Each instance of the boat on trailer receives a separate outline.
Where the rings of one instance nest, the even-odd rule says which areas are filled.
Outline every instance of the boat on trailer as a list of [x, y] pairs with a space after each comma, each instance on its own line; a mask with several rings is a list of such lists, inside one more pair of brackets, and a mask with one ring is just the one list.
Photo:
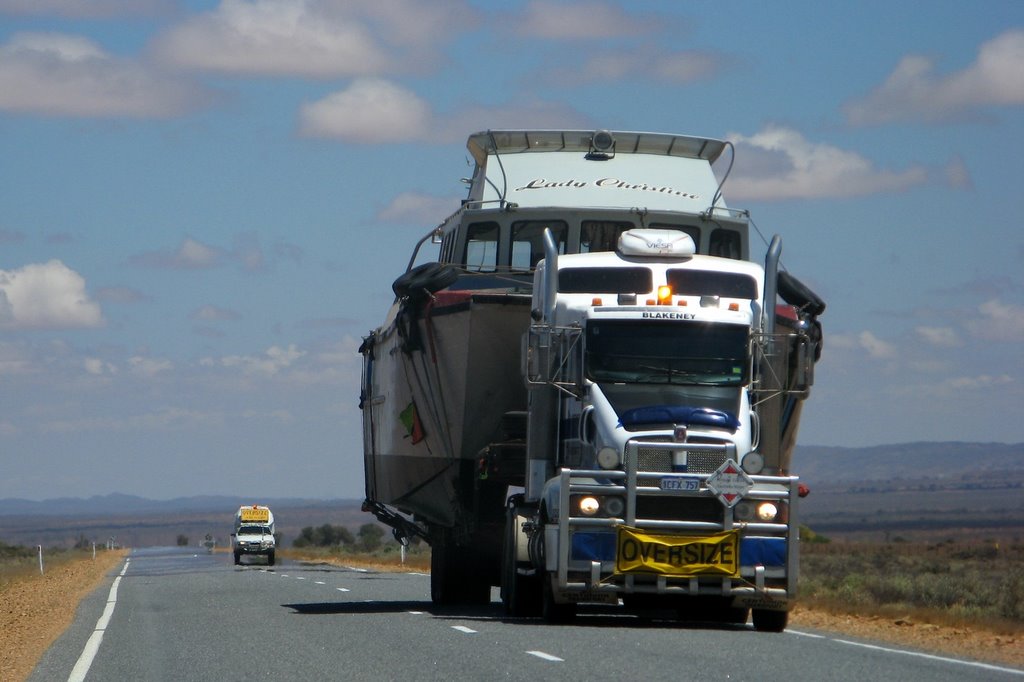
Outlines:
[[[522, 372], [523, 338], [530, 326], [533, 271], [544, 256], [544, 233], [550, 232], [559, 254], [613, 251], [627, 229], [671, 230], [690, 235], [697, 253], [749, 261], [751, 224], [748, 212], [727, 207], [720, 188], [729, 168], [718, 177], [712, 167], [732, 145], [717, 139], [647, 132], [559, 130], [490, 130], [471, 134], [466, 145], [476, 164], [462, 205], [415, 245], [407, 269], [393, 284], [395, 298], [383, 324], [364, 338], [361, 395], [366, 493], [364, 508], [395, 529], [396, 537], [422, 536], [433, 546], [434, 570], [457, 575], [465, 590], [480, 593], [497, 583], [508, 490], [523, 485], [527, 436], [526, 418], [528, 395]], [[796, 434], [801, 405], [799, 398], [761, 386], [762, 411], [774, 411], [783, 433]], [[788, 445], [769, 455], [768, 471], [787, 472], [795, 436], [778, 439]], [[821, 303], [794, 280], [780, 278], [780, 294], [802, 297], [804, 307]], [[428, 241], [438, 252], [433, 260], [416, 266]]]

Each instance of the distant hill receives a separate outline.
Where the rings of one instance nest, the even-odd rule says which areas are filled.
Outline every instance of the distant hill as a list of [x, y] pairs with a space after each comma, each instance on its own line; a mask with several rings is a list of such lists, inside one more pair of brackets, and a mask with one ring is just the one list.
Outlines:
[[1024, 472], [1024, 443], [1011, 444], [960, 442], [914, 442], [861, 448], [817, 446], [797, 446], [793, 459], [793, 472], [812, 485], [831, 485], [846, 483], [900, 479], [956, 479], [1007, 472]]
[[[982, 535], [1024, 541], [1024, 443], [917, 442], [859, 448], [800, 445], [794, 454], [793, 469], [810, 488], [811, 494], [798, 505], [802, 522], [833, 537], [880, 537], [884, 535], [951, 537], [958, 530], [973, 537]], [[109, 537], [132, 546], [173, 544], [179, 535], [186, 535], [192, 544], [210, 532], [222, 545], [228, 542], [234, 513], [241, 504], [269, 504], [278, 520], [278, 526], [287, 547], [303, 527], [328, 523], [356, 529], [362, 524], [375, 522], [372, 515], [360, 511], [361, 500], [326, 500], [291, 498], [243, 498], [236, 496], [197, 496], [158, 500], [118, 493], [87, 498], [60, 498], [42, 501], [0, 499], [0, 541], [15, 544], [72, 545], [82, 537], [102, 541]]]
[[256, 503], [272, 507], [307, 507], [320, 505], [329, 507], [361, 503], [361, 500], [317, 500], [305, 498], [245, 498], [234, 496], [200, 496], [182, 497], [166, 500], [156, 500], [119, 493], [83, 498], [57, 498], [39, 501], [12, 498], [0, 499], [0, 516], [73, 516], [139, 515], [169, 513], [208, 512], [219, 512], [233, 515], [240, 505]]

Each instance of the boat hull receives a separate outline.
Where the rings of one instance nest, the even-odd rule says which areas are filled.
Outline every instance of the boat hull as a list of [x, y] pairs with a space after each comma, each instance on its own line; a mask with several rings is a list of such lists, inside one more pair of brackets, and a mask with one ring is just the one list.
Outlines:
[[526, 410], [526, 389], [519, 371], [521, 339], [529, 325], [529, 296], [489, 292], [441, 291], [425, 302], [400, 301], [394, 305], [385, 325], [374, 331], [364, 344], [363, 402], [364, 448], [367, 498], [396, 508], [425, 523], [451, 528], [470, 521], [474, 504], [479, 500], [476, 463], [485, 446], [502, 438], [503, 416], [508, 412]]

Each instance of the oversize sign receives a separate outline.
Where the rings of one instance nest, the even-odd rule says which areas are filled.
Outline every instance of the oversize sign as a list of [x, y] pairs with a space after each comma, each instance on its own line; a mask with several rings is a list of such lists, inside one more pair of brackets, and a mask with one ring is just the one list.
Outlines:
[[269, 522], [269, 509], [265, 508], [241, 508], [240, 520], [244, 522]]
[[619, 525], [617, 535], [616, 573], [644, 572], [679, 577], [686, 577], [702, 575], [716, 575], [734, 577], [739, 576], [738, 532], [730, 531], [702, 537], [649, 533], [638, 529]]

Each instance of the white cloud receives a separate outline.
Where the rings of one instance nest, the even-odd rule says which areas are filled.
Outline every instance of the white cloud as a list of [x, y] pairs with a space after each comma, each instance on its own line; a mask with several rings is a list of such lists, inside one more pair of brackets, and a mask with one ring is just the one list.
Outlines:
[[848, 121], [854, 125], [872, 125], [903, 121], [920, 121], [938, 123], [965, 119], [971, 112], [987, 106], [1024, 105], [1024, 30], [1014, 29], [1005, 32], [980, 46], [977, 59], [965, 69], [943, 76], [934, 75], [934, 60], [921, 56], [908, 56], [901, 61], [883, 84], [864, 97], [847, 103], [844, 108]]
[[725, 197], [749, 200], [776, 200], [802, 198], [853, 197], [885, 192], [900, 192], [927, 181], [928, 172], [917, 166], [901, 172], [881, 170], [859, 154], [829, 145], [812, 143], [796, 130], [774, 126], [750, 136], [732, 133], [727, 136], [736, 145], [737, 163], [724, 188]]
[[173, 369], [173, 364], [170, 360], [150, 358], [139, 356], [133, 356], [128, 359], [129, 368], [134, 375], [148, 378], [152, 377], [161, 372]]
[[20, 15], [57, 16], [69, 18], [115, 18], [129, 16], [157, 16], [170, 13], [176, 7], [171, 0], [0, 0], [0, 13]]
[[941, 347], [955, 347], [963, 345], [963, 344], [956, 331], [948, 327], [937, 327], [919, 326], [915, 330], [922, 340], [931, 345]]
[[995, 376], [983, 374], [976, 376], [951, 378], [943, 384], [948, 388], [956, 391], [965, 390], [982, 390], [998, 386], [1004, 386], [1014, 383], [1013, 378], [1006, 374]]
[[464, 2], [457, 0], [424, 3], [413, 0], [377, 0], [371, 3], [341, 2], [334, 0], [223, 0], [216, 9], [191, 18], [158, 37], [153, 44], [154, 53], [165, 61], [181, 66], [233, 74], [330, 78], [373, 75], [399, 71], [417, 71], [438, 60], [437, 51], [454, 32], [462, 30], [473, 22], [475, 14]]
[[110, 375], [116, 374], [118, 370], [115, 365], [98, 358], [87, 357], [83, 359], [83, 366], [88, 374], [99, 376]]
[[655, 19], [638, 19], [611, 3], [599, 2], [555, 2], [547, 0], [533, 0], [527, 6], [522, 16], [512, 19], [515, 33], [521, 36], [559, 41], [564, 40], [601, 40], [618, 37], [643, 35], [658, 27]]
[[163, 251], [149, 252], [135, 256], [131, 259], [133, 263], [148, 267], [189, 270], [206, 269], [214, 267], [220, 263], [222, 251], [186, 236], [175, 251]]
[[970, 328], [973, 335], [979, 338], [992, 341], [1015, 342], [1024, 342], [1024, 306], [1005, 303], [995, 299], [985, 302], [979, 306], [980, 319], [972, 323]]
[[194, 110], [209, 100], [209, 96], [193, 83], [142, 63], [110, 55], [94, 42], [84, 37], [55, 33], [17, 33], [0, 47], [0, 110], [56, 116], [94, 117], [168, 118]]
[[869, 331], [864, 331], [859, 334], [858, 338], [861, 348], [867, 351], [870, 357], [877, 359], [890, 359], [896, 357], [896, 349], [894, 345], [888, 342], [881, 340]]
[[439, 217], [451, 214], [460, 206], [460, 198], [446, 198], [406, 192], [395, 196], [389, 204], [378, 212], [376, 216], [378, 220], [396, 223], [412, 223], [428, 225], [439, 223]]
[[336, 138], [367, 143], [401, 142], [425, 138], [429, 129], [432, 115], [430, 105], [410, 91], [388, 81], [377, 79], [359, 79], [345, 90], [334, 93], [316, 102], [304, 104], [300, 112], [300, 134], [312, 137]]
[[113, 432], [186, 430], [209, 426], [223, 425], [224, 419], [223, 414], [177, 407], [163, 407], [151, 412], [125, 416], [84, 417], [71, 419], [57, 419], [41, 423], [39, 429], [43, 431], [70, 433], [89, 431], [108, 431]]
[[563, 104], [521, 97], [515, 104], [490, 108], [478, 107], [462, 107], [454, 114], [439, 115], [434, 112], [429, 103], [411, 91], [390, 81], [375, 79], [357, 79], [350, 87], [315, 102], [304, 104], [300, 110], [299, 131], [303, 136], [329, 138], [361, 143], [399, 143], [412, 141], [446, 143], [462, 140], [469, 131], [507, 126], [541, 128], [557, 128], [585, 124], [587, 118]]
[[603, 50], [586, 58], [580, 66], [545, 67], [537, 76], [548, 82], [565, 85], [592, 83], [620, 83], [624, 81], [649, 80], [674, 84], [685, 84], [710, 78], [722, 68], [722, 58], [710, 52], [692, 51], [669, 52], [657, 49], [653, 46], [644, 46], [628, 50]]
[[[272, 346], [261, 356], [228, 356], [220, 359], [219, 364], [227, 368], [239, 368], [245, 375], [274, 375], [290, 366], [299, 359], [306, 355], [306, 351], [298, 350], [294, 344], [290, 344], [287, 348]], [[206, 360], [204, 364], [218, 364], [216, 361]]]
[[43, 264], [31, 264], [15, 270], [8, 271], [0, 270], [0, 328], [15, 329], [61, 329], [98, 327], [105, 323], [99, 304], [91, 300], [85, 289], [85, 279], [57, 259]]
[[190, 318], [195, 320], [210, 321], [235, 320], [240, 318], [240, 315], [234, 311], [209, 304], [202, 306], [191, 314]]

